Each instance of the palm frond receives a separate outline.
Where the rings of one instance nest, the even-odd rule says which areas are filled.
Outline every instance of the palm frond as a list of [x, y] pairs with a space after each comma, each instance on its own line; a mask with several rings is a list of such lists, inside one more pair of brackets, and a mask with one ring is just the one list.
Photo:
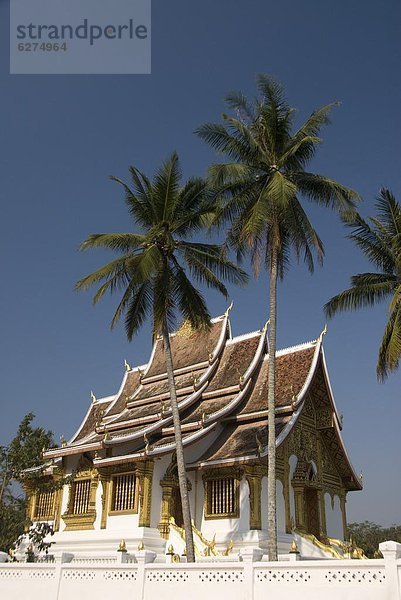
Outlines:
[[390, 372], [398, 368], [401, 355], [401, 308], [400, 306], [392, 312], [387, 323], [381, 343], [379, 353], [377, 367], [377, 376], [380, 382], [384, 380]]
[[158, 221], [161, 222], [167, 222], [171, 219], [175, 206], [176, 197], [178, 193], [180, 180], [182, 175], [179, 161], [177, 153], [173, 152], [170, 157], [166, 160], [158, 171], [154, 180], [153, 189], [153, 198]]
[[140, 249], [146, 240], [145, 236], [140, 234], [122, 233], [112, 233], [106, 234], [92, 234], [85, 240], [81, 243], [80, 248], [82, 251], [93, 248], [105, 248], [115, 250], [122, 252], [130, 252]]
[[326, 304], [324, 308], [326, 315], [330, 318], [339, 311], [352, 310], [374, 305], [394, 292], [394, 279], [386, 274], [366, 273], [356, 275], [351, 279], [352, 287], [335, 296]]
[[[131, 341], [137, 331], [141, 328], [147, 317], [150, 313], [152, 308], [152, 287], [151, 282], [145, 281], [131, 294], [129, 299], [126, 304], [122, 307], [120, 312], [126, 309], [125, 314], [125, 328], [128, 341]], [[119, 310], [121, 303], [120, 304], [114, 316], [113, 323], [117, 321], [120, 315], [116, 313]]]
[[192, 327], [196, 329], [206, 328], [210, 327], [210, 315], [208, 311], [206, 303], [202, 295], [192, 284], [181, 267], [176, 259], [174, 259], [173, 280], [173, 294], [178, 307], [185, 320], [188, 320]]

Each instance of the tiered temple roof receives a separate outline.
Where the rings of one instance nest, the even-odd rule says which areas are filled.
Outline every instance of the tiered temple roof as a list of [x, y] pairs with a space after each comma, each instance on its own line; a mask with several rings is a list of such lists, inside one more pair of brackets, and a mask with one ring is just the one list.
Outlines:
[[[215, 435], [209, 446], [188, 468], [231, 463], [253, 461], [267, 455], [267, 419], [268, 353], [267, 329], [232, 338], [228, 312], [224, 315], [212, 320], [210, 330], [195, 332], [186, 324], [170, 336], [184, 447], [190, 446], [214, 431]], [[148, 364], [126, 371], [120, 390], [113, 396], [93, 401], [79, 429], [69, 442], [59, 448], [46, 451], [43, 457], [52, 458], [94, 451], [94, 464], [98, 466], [123, 463], [171, 453], [175, 447], [173, 426], [163, 344], [162, 338], [156, 340]], [[313, 397], [316, 410], [329, 411], [330, 419], [320, 427], [333, 453], [338, 459], [338, 466], [348, 489], [360, 489], [360, 483], [348, 459], [341, 437], [341, 421], [336, 410], [325, 364], [321, 335], [317, 340], [277, 352], [276, 407], [276, 443], [279, 447], [295, 424], [307, 399]]]

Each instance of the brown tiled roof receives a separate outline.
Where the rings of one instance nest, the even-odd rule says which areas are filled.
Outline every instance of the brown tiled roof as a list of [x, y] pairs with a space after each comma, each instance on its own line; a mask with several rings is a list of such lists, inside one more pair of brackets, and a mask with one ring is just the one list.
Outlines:
[[140, 374], [137, 370], [128, 372], [125, 384], [119, 395], [119, 396], [114, 405], [111, 409], [107, 416], [112, 416], [120, 413], [124, 409], [127, 397], [130, 397], [135, 390], [138, 386], [140, 382]]
[[[293, 394], [297, 395], [303, 387], [311, 367], [315, 350], [314, 346], [285, 354], [277, 357], [276, 390], [276, 406], [283, 406], [291, 404]], [[259, 372], [257, 380], [249, 399], [240, 410], [240, 414], [250, 413], [267, 409], [268, 371], [268, 360], [264, 360]]]
[[224, 396], [220, 396], [215, 398], [205, 399], [198, 403], [197, 403], [182, 415], [182, 423], [189, 423], [201, 420], [203, 412], [206, 417], [219, 410], [223, 408], [238, 395], [238, 392], [233, 394], [228, 394]]
[[105, 402], [95, 403], [91, 405], [89, 413], [81, 429], [78, 434], [74, 440], [76, 442], [83, 439], [95, 430], [95, 425], [97, 421], [101, 421], [102, 416], [105, 411], [110, 405], [111, 401], [109, 402]]
[[[267, 420], [254, 423], [238, 424], [226, 424], [223, 429], [222, 433], [204, 454], [196, 462], [206, 462], [222, 460], [247, 456], [258, 453], [258, 448], [257, 437], [260, 442], [264, 450], [267, 445]], [[281, 419], [276, 424], [276, 435], [278, 435], [284, 427], [288, 419]]]
[[260, 339], [260, 334], [251, 338], [228, 344], [225, 348], [219, 363], [219, 367], [208, 388], [207, 391], [212, 391], [217, 390], [238, 384], [241, 376], [245, 373], [255, 355]]
[[[174, 366], [175, 370], [187, 367], [200, 363], [208, 361], [209, 353], [214, 351], [219, 339], [222, 327], [225, 321], [222, 317], [222, 319], [212, 324], [210, 329], [206, 331], [200, 331], [189, 334], [179, 331], [170, 337]], [[164, 349], [162, 340], [158, 339], [156, 343], [155, 353], [150, 368], [146, 374], [146, 378], [164, 374], [166, 370]]]
[[[169, 384], [167, 378], [160, 381], [153, 383], [144, 384], [143, 387], [133, 400], [134, 401], [145, 399], [151, 400], [153, 396], [156, 396], [160, 394], [164, 394], [169, 392]], [[192, 373], [186, 373], [186, 374], [175, 376], [175, 385], [177, 391], [184, 388], [193, 386], [193, 379]], [[201, 370], [194, 373], [195, 377], [199, 378], [205, 370]]]

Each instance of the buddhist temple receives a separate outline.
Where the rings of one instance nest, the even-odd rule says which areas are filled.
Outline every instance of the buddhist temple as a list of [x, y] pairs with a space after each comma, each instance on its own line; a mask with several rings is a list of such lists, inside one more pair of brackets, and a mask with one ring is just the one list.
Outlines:
[[[171, 544], [182, 553], [184, 548], [181, 505], [176, 468], [174, 435], [162, 338], [156, 339], [147, 365], [132, 368], [127, 362], [121, 387], [114, 396], [93, 399], [79, 428], [69, 441], [62, 440], [61, 447], [44, 451], [45, 466], [41, 473], [44, 482], [68, 477], [61, 489], [40, 491], [29, 488], [29, 516], [33, 522], [50, 522], [55, 530], [53, 552], [70, 552], [76, 556], [103, 555], [114, 552], [122, 538], [128, 548], [145, 547], [164, 557]], [[269, 352], [266, 326], [258, 331], [232, 338], [228, 310], [224, 315], [213, 319], [209, 331], [194, 332], [186, 322], [171, 336], [171, 340], [196, 548], [196, 553], [223, 556], [246, 547], [267, 548], [267, 396]], [[335, 405], [325, 361], [322, 333], [316, 340], [277, 351], [276, 420], [277, 474], [277, 524], [280, 555], [288, 552], [295, 532], [327, 546], [332, 539], [346, 540], [346, 499], [348, 492], [361, 489], [362, 485], [351, 464], [341, 436], [342, 422]]]

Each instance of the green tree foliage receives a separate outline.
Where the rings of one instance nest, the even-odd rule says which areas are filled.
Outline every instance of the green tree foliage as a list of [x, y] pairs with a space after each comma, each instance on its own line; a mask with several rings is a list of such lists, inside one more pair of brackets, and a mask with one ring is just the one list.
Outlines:
[[26, 517], [26, 504], [24, 495], [19, 484], [23, 481], [23, 470], [40, 465], [42, 461], [41, 456], [42, 449], [53, 446], [53, 434], [40, 427], [32, 427], [33, 414], [29, 413], [24, 417], [19, 426], [16, 434], [8, 446], [0, 446], [0, 550], [7, 551], [22, 533], [27, 524]]
[[379, 543], [390, 540], [401, 543], [401, 525], [393, 525], [386, 528], [369, 521], [365, 521], [360, 523], [351, 523], [347, 525], [347, 530], [350, 537], [355, 544], [364, 550], [364, 552], [368, 558], [374, 558], [379, 556]]
[[270, 560], [277, 560], [275, 465], [275, 371], [277, 296], [277, 281], [282, 278], [294, 252], [297, 258], [302, 258], [312, 273], [314, 266], [314, 252], [322, 262], [323, 246], [302, 205], [302, 199], [341, 211], [351, 209], [358, 197], [355, 192], [327, 176], [310, 172], [307, 168], [322, 141], [320, 131], [329, 121], [332, 104], [315, 111], [297, 130], [294, 126], [295, 110], [287, 104], [282, 86], [268, 76], [262, 74], [258, 79], [259, 97], [250, 103], [241, 92], [230, 94], [227, 98], [228, 107], [234, 114], [223, 114], [221, 124], [209, 123], [202, 125], [197, 131], [199, 136], [228, 159], [210, 167], [210, 179], [221, 200], [217, 218], [218, 225], [229, 221], [228, 242], [235, 248], [239, 256], [249, 254], [256, 275], [262, 266], [266, 268], [270, 284], [269, 313], [270, 320], [269, 337], [268, 441], [268, 529], [269, 533], [268, 552]]
[[332, 298], [325, 306], [326, 313], [330, 318], [339, 311], [354, 310], [374, 305], [383, 300], [389, 300], [388, 313], [388, 320], [380, 346], [377, 367], [377, 376], [380, 381], [384, 380], [390, 372], [397, 369], [401, 356], [401, 205], [389, 190], [382, 188], [376, 203], [377, 215], [366, 221], [357, 213], [351, 213], [345, 216], [345, 224], [353, 230], [349, 236], [379, 272], [358, 274], [351, 277], [351, 287]]
[[131, 181], [129, 185], [113, 177], [123, 187], [126, 202], [131, 217], [130, 224], [136, 233], [91, 234], [82, 244], [81, 249], [105, 248], [118, 253], [118, 257], [77, 283], [77, 289], [87, 289], [94, 285], [100, 285], [94, 297], [94, 303], [98, 302], [106, 292], [123, 292], [112, 321], [113, 327], [124, 314], [127, 337], [130, 341], [147, 318], [151, 318], [154, 336], [161, 335], [163, 339], [175, 436], [178, 472], [187, 550], [187, 561], [194, 562], [194, 552], [191, 519], [179, 415], [169, 335], [178, 315], [184, 318], [194, 329], [210, 327], [210, 315], [203, 296], [190, 279], [220, 292], [227, 298], [228, 292], [222, 280], [237, 284], [244, 284], [247, 279], [246, 273], [228, 259], [222, 246], [196, 242], [192, 239], [208, 226], [214, 213], [214, 204], [206, 182], [199, 178], [192, 178], [182, 185], [182, 175], [177, 154], [173, 153], [158, 171], [152, 181], [134, 167], [130, 168]]

